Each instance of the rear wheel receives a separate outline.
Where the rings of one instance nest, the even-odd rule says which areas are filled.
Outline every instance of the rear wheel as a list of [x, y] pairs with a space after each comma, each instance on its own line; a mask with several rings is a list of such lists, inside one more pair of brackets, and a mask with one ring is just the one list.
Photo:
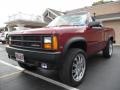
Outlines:
[[78, 86], [81, 82], [83, 79], [85, 75], [86, 67], [86, 56], [84, 51], [80, 49], [76, 48], [74, 48], [70, 50], [66, 56], [65, 61], [62, 68], [60, 72], [60, 78], [63, 82], [72, 86]]
[[109, 40], [107, 44], [105, 49], [103, 51], [103, 56], [107, 58], [110, 58], [112, 56], [113, 50], [113, 44], [111, 40]]
[[19, 66], [20, 66], [25, 69], [28, 70], [35, 70], [37, 68], [35, 66], [31, 66], [20, 62], [18, 62]]

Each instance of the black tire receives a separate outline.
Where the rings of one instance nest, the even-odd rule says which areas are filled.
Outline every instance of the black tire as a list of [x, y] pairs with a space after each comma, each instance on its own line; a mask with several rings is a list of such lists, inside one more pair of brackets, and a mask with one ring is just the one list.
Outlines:
[[2, 44], [6, 44], [6, 41], [2, 41]]
[[110, 58], [112, 56], [113, 50], [113, 42], [110, 40], [109, 40], [104, 50], [103, 51], [103, 56], [106, 58]]
[[36, 70], [36, 67], [34, 66], [30, 66], [24, 63], [18, 62], [19, 66], [20, 66], [25, 69], [28, 70], [33, 71], [31, 70]]
[[[85, 77], [86, 66], [86, 55], [84, 51], [78, 48], [72, 48], [74, 49], [70, 49], [67, 54], [65, 58], [65, 62], [63, 64], [62, 68], [59, 73], [60, 79], [62, 82], [72, 86], [77, 86], [83, 81], [84, 75]], [[78, 60], [75, 60], [76, 57], [77, 59], [77, 55], [81, 55], [83, 57], [81, 58], [85, 58], [84, 59], [82, 63], [84, 62], [85, 65], [83, 66], [85, 69], [82, 70], [83, 71], [84, 70], [83, 75], [81, 79], [77, 81], [76, 79], [75, 81], [73, 74], [75, 73], [72, 73], [72, 72], [74, 68], [73, 63]], [[83, 65], [79, 66], [81, 67]], [[80, 70], [79, 73], [81, 70], [81, 68]]]

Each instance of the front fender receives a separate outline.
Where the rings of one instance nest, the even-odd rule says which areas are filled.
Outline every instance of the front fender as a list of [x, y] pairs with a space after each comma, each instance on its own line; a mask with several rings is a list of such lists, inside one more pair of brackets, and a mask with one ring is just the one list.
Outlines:
[[64, 47], [63, 54], [65, 54], [68, 50], [71, 44], [72, 45], [74, 43], [78, 42], [82, 42], [81, 41], [86, 43], [86, 39], [82, 37], [74, 37], [70, 39], [66, 42], [66, 43]]

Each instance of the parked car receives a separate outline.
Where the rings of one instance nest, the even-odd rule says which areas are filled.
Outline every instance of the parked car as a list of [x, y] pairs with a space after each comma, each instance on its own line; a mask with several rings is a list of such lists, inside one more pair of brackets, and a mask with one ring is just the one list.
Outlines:
[[42, 28], [34, 29], [23, 31], [15, 31], [11, 33], [10, 34], [8, 40], [9, 44], [6, 48], [9, 58], [10, 58], [17, 61], [21, 67], [22, 67], [29, 70], [31, 69], [35, 69], [37, 67], [44, 69], [55, 69], [59, 71], [59, 76], [61, 80], [61, 81], [72, 86], [76, 86], [80, 84], [82, 82], [85, 75], [86, 69], [86, 60], [87, 62], [89, 56], [93, 55], [100, 51], [102, 51], [105, 58], [109, 58], [112, 56], [113, 48], [113, 44], [115, 41], [115, 33], [113, 29], [112, 28], [104, 27], [100, 22], [96, 21], [92, 17], [89, 12], [81, 12], [77, 14], [72, 14], [59, 16], [54, 20], [46, 27]]
[[6, 42], [6, 40], [8, 35], [8, 31], [4, 31], [6, 32], [2, 32], [0, 36], [0, 43], [1, 41], [4, 45]]
[[0, 37], [2, 34], [2, 32], [0, 32]]

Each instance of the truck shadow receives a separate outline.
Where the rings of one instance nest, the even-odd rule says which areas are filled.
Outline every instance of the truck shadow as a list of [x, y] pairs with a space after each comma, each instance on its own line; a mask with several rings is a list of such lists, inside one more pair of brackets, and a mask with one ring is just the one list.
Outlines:
[[[108, 61], [109, 63], [109, 59], [104, 58], [101, 53], [99, 53], [95, 55], [88, 58], [87, 63], [87, 69], [85, 78], [87, 79], [87, 78], [91, 77], [92, 73], [90, 72], [94, 72], [92, 71], [97, 72], [97, 68], [99, 72], [99, 68], [103, 67], [101, 66], [107, 63]], [[39, 74], [52, 79], [57, 81], [61, 82], [59, 78], [58, 71], [54, 70], [50, 70], [40, 69], [40, 68], [35, 71], [33, 72]]]

